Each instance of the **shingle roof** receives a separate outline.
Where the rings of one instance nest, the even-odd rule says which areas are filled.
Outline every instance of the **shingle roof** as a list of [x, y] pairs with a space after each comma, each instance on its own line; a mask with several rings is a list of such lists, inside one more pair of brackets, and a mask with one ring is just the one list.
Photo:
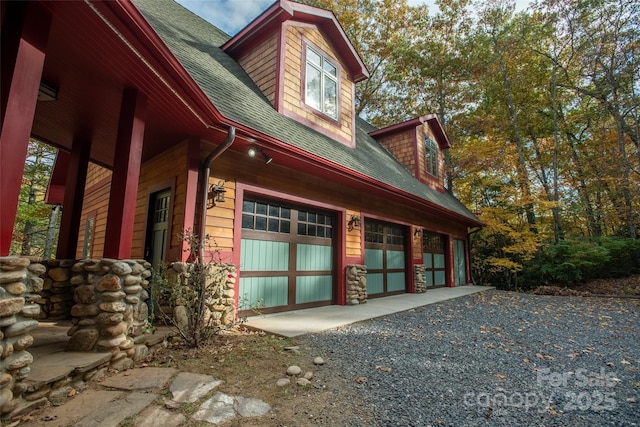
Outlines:
[[367, 133], [376, 129], [362, 119], [357, 120], [356, 148], [351, 148], [296, 121], [277, 112], [255, 84], [238, 63], [219, 48], [231, 37], [201, 18], [171, 0], [134, 0], [133, 2], [154, 29], [220, 112], [229, 119], [268, 135], [292, 146], [409, 193], [470, 219], [473, 224], [480, 220], [450, 194], [439, 192], [421, 183], [394, 158], [386, 149]]

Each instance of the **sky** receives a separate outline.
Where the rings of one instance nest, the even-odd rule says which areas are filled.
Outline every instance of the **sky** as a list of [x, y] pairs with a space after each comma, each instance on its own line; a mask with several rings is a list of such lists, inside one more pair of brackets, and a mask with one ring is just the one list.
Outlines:
[[[235, 35], [262, 12], [275, 2], [275, 0], [175, 0], [179, 3], [199, 16], [231, 35]], [[435, 0], [408, 0], [408, 4], [415, 5], [427, 3], [430, 10], [435, 9]], [[529, 0], [516, 0], [516, 10], [521, 10], [527, 7]]]

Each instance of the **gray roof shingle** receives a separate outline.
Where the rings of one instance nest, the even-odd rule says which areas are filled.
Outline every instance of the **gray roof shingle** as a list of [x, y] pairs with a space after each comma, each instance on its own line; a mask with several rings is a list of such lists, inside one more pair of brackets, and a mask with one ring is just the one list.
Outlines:
[[449, 193], [441, 193], [421, 183], [394, 158], [385, 148], [368, 134], [374, 127], [362, 119], [357, 120], [356, 148], [351, 148], [296, 121], [277, 112], [268, 100], [238, 63], [219, 48], [230, 36], [196, 15], [171, 0], [134, 0], [133, 2], [157, 33], [215, 106], [225, 117], [310, 153], [435, 204], [469, 219], [473, 223], [479, 222], [478, 218]]

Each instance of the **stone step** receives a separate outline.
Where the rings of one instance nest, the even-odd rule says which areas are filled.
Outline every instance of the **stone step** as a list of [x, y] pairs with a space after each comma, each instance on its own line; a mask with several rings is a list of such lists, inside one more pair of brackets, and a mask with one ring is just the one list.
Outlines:
[[34, 391], [48, 384], [52, 384], [64, 378], [71, 377], [85, 373], [104, 364], [108, 364], [112, 356], [110, 352], [93, 353], [77, 352], [65, 352], [63, 343], [56, 343], [47, 345], [35, 347], [30, 350], [34, 358], [28, 378], [25, 381], [28, 387], [28, 391]]

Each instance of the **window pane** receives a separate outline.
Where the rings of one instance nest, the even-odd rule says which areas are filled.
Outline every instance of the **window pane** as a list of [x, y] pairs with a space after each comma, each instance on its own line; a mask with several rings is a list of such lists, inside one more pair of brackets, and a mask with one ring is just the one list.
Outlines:
[[321, 65], [321, 56], [308, 47], [307, 50], [307, 61], [317, 65], [319, 68]]
[[316, 222], [316, 214], [314, 213], [309, 213], [308, 216], [308, 222]]
[[298, 214], [298, 220], [301, 221], [306, 221], [307, 219], [307, 213], [303, 211], [299, 211]]
[[265, 204], [260, 203], [256, 203], [256, 214], [266, 215], [267, 213], [267, 205]]
[[254, 212], [254, 202], [250, 201], [244, 201], [243, 204], [243, 212], [252, 213]]
[[281, 221], [280, 228], [280, 232], [289, 234], [290, 232], [290, 222], [288, 221]]
[[331, 79], [325, 76], [324, 106], [323, 111], [328, 115], [332, 117], [337, 117], [337, 83]]
[[311, 236], [315, 236], [316, 232], [316, 226], [314, 225], [309, 224], [308, 227], [308, 232], [307, 234]]
[[266, 230], [266, 226], [267, 220], [266, 222], [266, 217], [256, 217], [255, 220], [255, 230], [267, 231]]
[[306, 96], [305, 100], [306, 104], [316, 109], [320, 110], [321, 94], [321, 72], [312, 66], [307, 63], [306, 72]]
[[334, 66], [329, 62], [325, 60], [324, 62], [324, 66], [323, 67], [324, 71], [334, 76], [337, 76], [337, 68]]
[[247, 229], [253, 229], [254, 227], [253, 221], [254, 217], [250, 215], [242, 215], [242, 228]]
[[281, 208], [281, 218], [284, 218], [289, 219], [290, 217], [290, 209], [286, 208]]
[[298, 235], [306, 235], [306, 224], [298, 224]]
[[269, 219], [268, 222], [268, 231], [273, 232], [278, 232], [279, 230], [279, 221], [276, 219]]
[[270, 205], [269, 208], [269, 216], [276, 217], [280, 216], [279, 215], [279, 207]]

